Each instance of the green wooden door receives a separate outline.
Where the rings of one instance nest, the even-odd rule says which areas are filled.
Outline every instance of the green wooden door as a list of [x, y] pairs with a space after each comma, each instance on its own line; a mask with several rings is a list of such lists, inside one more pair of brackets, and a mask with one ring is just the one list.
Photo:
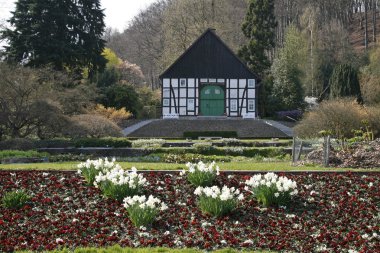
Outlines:
[[200, 100], [200, 104], [201, 114], [204, 116], [221, 116], [224, 114], [225, 110], [225, 98], [224, 91], [221, 87], [217, 86], [205, 86], [201, 91]]

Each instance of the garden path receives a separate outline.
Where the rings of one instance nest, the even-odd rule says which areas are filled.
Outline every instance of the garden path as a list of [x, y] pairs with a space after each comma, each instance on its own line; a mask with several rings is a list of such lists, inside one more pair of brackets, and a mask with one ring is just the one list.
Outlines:
[[158, 120], [156, 119], [152, 119], [150, 120], [145, 120], [133, 125], [126, 128], [122, 131], [124, 136], [127, 136], [133, 132], [146, 125], [151, 123], [152, 122]]
[[278, 129], [287, 135], [287, 136], [292, 137], [294, 136], [294, 132], [292, 128], [286, 126], [276, 121], [270, 120], [264, 120], [265, 123], [269, 125]]

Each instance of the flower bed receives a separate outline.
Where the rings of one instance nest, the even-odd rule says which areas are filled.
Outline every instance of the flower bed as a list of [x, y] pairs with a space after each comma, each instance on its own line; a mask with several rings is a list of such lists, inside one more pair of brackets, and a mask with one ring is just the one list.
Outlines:
[[217, 185], [237, 188], [244, 194], [244, 198], [234, 212], [227, 216], [216, 218], [202, 213], [197, 204], [197, 197], [194, 193], [195, 187], [190, 185], [185, 178], [176, 173], [170, 174], [155, 172], [143, 174], [150, 184], [146, 186], [146, 193], [151, 194], [167, 204], [168, 209], [160, 212], [152, 226], [147, 228], [136, 228], [128, 217], [126, 209], [121, 202], [103, 197], [99, 189], [88, 185], [74, 172], [0, 171], [0, 197], [10, 191], [22, 188], [32, 197], [32, 203], [19, 210], [0, 208], [0, 251], [9, 251], [25, 249], [34, 250], [47, 250], [59, 247], [101, 246], [117, 244], [134, 247], [164, 246], [169, 247], [191, 247], [203, 249], [227, 248], [268, 249], [283, 251], [308, 252], [324, 251], [329, 252], [380, 252], [380, 177], [375, 173], [366, 175], [351, 173], [338, 174], [328, 173], [317, 173], [285, 174], [290, 179], [297, 183], [298, 193], [288, 207], [262, 208], [252, 197], [251, 193], [244, 190], [245, 183], [252, 175], [221, 173], [216, 180]]

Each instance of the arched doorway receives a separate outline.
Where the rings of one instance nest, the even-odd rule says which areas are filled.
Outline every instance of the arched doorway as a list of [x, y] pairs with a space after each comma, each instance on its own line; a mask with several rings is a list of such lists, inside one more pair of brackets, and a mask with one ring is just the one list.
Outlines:
[[224, 90], [219, 86], [213, 85], [209, 85], [211, 86], [206, 86], [201, 89], [200, 100], [200, 104], [201, 114], [204, 116], [222, 116], [225, 112], [225, 97]]

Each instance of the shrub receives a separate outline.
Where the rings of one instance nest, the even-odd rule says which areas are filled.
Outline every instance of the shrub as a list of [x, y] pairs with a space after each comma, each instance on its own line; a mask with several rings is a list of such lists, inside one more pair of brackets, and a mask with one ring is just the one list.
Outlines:
[[133, 141], [132, 142], [132, 147], [137, 148], [155, 148], [162, 147], [162, 146], [166, 141], [163, 139], [138, 139]]
[[220, 140], [225, 146], [240, 146], [242, 143], [239, 139], [233, 138], [224, 138]]
[[85, 162], [77, 165], [78, 169], [78, 174], [80, 174], [84, 177], [87, 182], [88, 185], [93, 185], [95, 180], [95, 178], [100, 172], [105, 173], [105, 172], [110, 170], [116, 166], [115, 161], [115, 159], [111, 159], [113, 160], [109, 162], [107, 158], [103, 159], [93, 160], [88, 160]]
[[230, 157], [222, 156], [206, 156], [198, 154], [187, 154], [189, 153], [181, 154], [174, 154], [168, 153], [170, 154], [163, 154], [162, 162], [169, 163], [174, 163], [183, 164], [187, 162], [196, 163], [203, 161], [206, 162], [214, 162], [212, 161], [219, 162], [230, 162], [232, 159]]
[[31, 150], [36, 148], [36, 147], [33, 141], [29, 139], [17, 138], [13, 138], [15, 139], [11, 139], [0, 142], [0, 150]]
[[15, 190], [17, 191], [6, 192], [2, 199], [2, 205], [6, 208], [18, 209], [21, 208], [31, 199], [29, 195], [23, 190]]
[[53, 139], [39, 140], [35, 141], [35, 144], [37, 148], [64, 148], [71, 147], [75, 146], [75, 142], [73, 140], [66, 138], [55, 138]]
[[118, 125], [122, 125], [124, 121], [125, 121], [132, 117], [133, 116], [131, 112], [127, 111], [125, 107], [120, 108], [122, 109], [117, 109], [114, 107], [108, 107], [108, 108], [100, 104], [97, 104], [94, 110], [95, 113], [104, 117], [112, 121], [116, 124]]
[[197, 139], [200, 137], [218, 137], [229, 138], [233, 138], [238, 136], [236, 131], [185, 131], [184, 133], [184, 137], [187, 138]]
[[311, 138], [319, 137], [318, 133], [323, 130], [330, 131], [333, 136], [342, 140], [346, 138], [350, 138], [354, 137], [353, 129], [360, 129], [362, 126], [362, 121], [366, 119], [366, 113], [362, 107], [351, 99], [340, 99], [338, 100], [326, 101], [320, 104], [320, 105], [317, 109], [306, 114], [302, 121], [295, 127], [296, 134], [301, 137], [313, 137]]
[[105, 137], [103, 138], [85, 138], [79, 139], [75, 142], [75, 146], [78, 147], [112, 147], [116, 148], [123, 147], [131, 147], [132, 145], [131, 141], [130, 141], [126, 138], [125, 138]]
[[155, 198], [151, 195], [147, 198], [144, 196], [136, 196], [138, 195], [132, 197], [128, 197], [124, 199], [124, 206], [127, 210], [129, 218], [136, 227], [145, 226], [152, 224], [159, 211], [163, 211], [167, 209], [166, 204], [157, 198]]
[[71, 118], [72, 123], [70, 127], [65, 131], [69, 136], [77, 138], [89, 137], [93, 138], [110, 137], [118, 137], [122, 136], [121, 129], [114, 123], [110, 120], [102, 116], [86, 114], [76, 115]]
[[112, 170], [108, 171], [104, 174], [101, 171], [95, 178], [94, 185], [100, 188], [104, 196], [115, 199], [121, 201], [126, 197], [136, 195], [142, 191], [142, 187], [146, 185], [147, 183], [146, 179], [144, 178], [142, 174], [138, 174], [136, 168], [132, 167], [131, 171], [127, 171], [122, 169], [118, 164]]
[[42, 153], [33, 150], [29, 151], [11, 150], [3, 150], [5, 151], [0, 151], [0, 160], [10, 158], [40, 158], [49, 156], [49, 154], [48, 153], [40, 152]]
[[276, 112], [276, 115], [278, 119], [283, 120], [287, 120], [292, 119], [299, 120], [302, 116], [302, 111], [300, 110], [293, 110], [289, 111], [282, 111]]
[[194, 192], [195, 195], [199, 196], [198, 204], [202, 212], [210, 214], [216, 217], [223, 216], [231, 212], [236, 208], [238, 201], [243, 200], [243, 196], [238, 189], [232, 188], [225, 186], [221, 189], [215, 185], [211, 187], [198, 187]]
[[245, 148], [241, 147], [228, 147], [224, 148], [224, 149], [226, 153], [226, 154], [233, 155], [242, 155], [244, 152]]
[[246, 190], [249, 190], [249, 186], [251, 191], [258, 202], [262, 204], [266, 207], [271, 206], [284, 206], [288, 205], [292, 197], [298, 193], [297, 186], [296, 182], [289, 179], [285, 177], [279, 177], [273, 173], [268, 173], [264, 175], [259, 174], [252, 177], [244, 183], [247, 185]]
[[[201, 187], [213, 185], [212, 184], [216, 178], [217, 175], [219, 175], [219, 167], [215, 164], [217, 163], [213, 162], [207, 165], [201, 161], [196, 164], [188, 163], [187, 162], [186, 166], [188, 169], [188, 173], [189, 171], [187, 178], [189, 182], [195, 186], [203, 186]], [[180, 175], [185, 175], [187, 171], [183, 170]]]
[[194, 142], [193, 147], [197, 153], [202, 154], [211, 154], [216, 148], [210, 143], [205, 143], [201, 142], [203, 143], [195, 143]]

